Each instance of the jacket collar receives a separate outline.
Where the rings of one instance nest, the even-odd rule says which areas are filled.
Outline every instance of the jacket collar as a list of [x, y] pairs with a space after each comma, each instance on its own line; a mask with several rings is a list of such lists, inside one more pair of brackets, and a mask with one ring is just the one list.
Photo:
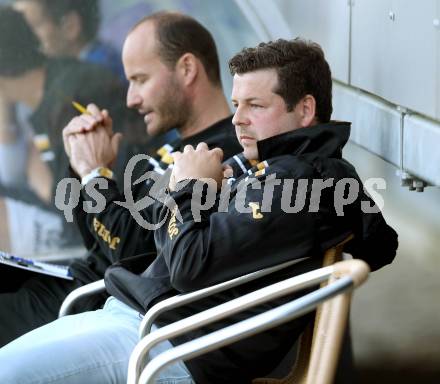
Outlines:
[[261, 161], [277, 156], [288, 154], [296, 155], [300, 155], [313, 152], [326, 157], [331, 157], [342, 158], [342, 150], [349, 138], [351, 123], [332, 121], [328, 123], [298, 129], [257, 142], [259, 156]]

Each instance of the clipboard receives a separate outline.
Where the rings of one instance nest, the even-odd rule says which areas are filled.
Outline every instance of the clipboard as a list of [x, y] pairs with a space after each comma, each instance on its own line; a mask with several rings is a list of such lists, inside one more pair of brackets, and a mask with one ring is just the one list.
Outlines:
[[47, 275], [69, 280], [74, 280], [74, 278], [71, 274], [68, 265], [60, 265], [51, 263], [41, 262], [37, 260], [23, 258], [12, 255], [5, 252], [0, 251], [0, 264], [7, 265], [12, 267]]

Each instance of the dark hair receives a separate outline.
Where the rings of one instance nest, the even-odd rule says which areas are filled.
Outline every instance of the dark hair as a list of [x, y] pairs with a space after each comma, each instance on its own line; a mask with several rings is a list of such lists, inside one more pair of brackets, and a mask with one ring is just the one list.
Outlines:
[[297, 38], [293, 40], [280, 39], [273, 42], [261, 43], [256, 48], [245, 48], [229, 61], [229, 67], [232, 75], [245, 73], [263, 69], [274, 68], [278, 76], [278, 85], [274, 92], [283, 98], [290, 112], [302, 98], [308, 94], [312, 95], [316, 101], [316, 115], [320, 123], [329, 122], [332, 111], [332, 83], [330, 67], [325, 59], [322, 48], [317, 44], [311, 41]]
[[18, 1], [32, 1], [41, 5], [45, 13], [56, 25], [60, 25], [63, 21], [63, 17], [67, 15], [68, 13], [73, 12], [77, 13], [81, 21], [82, 26], [81, 31], [81, 37], [85, 43], [94, 39], [97, 34], [100, 22], [100, 12], [98, 0], [15, 0]]
[[28, 71], [43, 66], [46, 60], [46, 56], [41, 52], [39, 40], [34, 33], [22, 14], [8, 6], [0, 6], [0, 75], [13, 77], [21, 75]]
[[132, 30], [136, 29], [136, 27], [148, 21], [154, 22], [158, 41], [158, 52], [164, 63], [173, 68], [182, 55], [186, 53], [191, 53], [201, 61], [211, 83], [215, 85], [221, 85], [220, 70], [219, 61], [215, 42], [211, 34], [206, 28], [193, 18], [189, 16], [175, 12], [169, 12], [163, 11], [149, 15], [138, 22]]

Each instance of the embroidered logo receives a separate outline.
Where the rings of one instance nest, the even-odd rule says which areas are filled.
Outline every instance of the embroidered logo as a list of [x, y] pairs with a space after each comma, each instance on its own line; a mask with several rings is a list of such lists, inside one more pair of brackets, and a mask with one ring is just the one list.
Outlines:
[[258, 220], [262, 219], [264, 217], [262, 213], [260, 211], [260, 207], [259, 203], [251, 202], [250, 201], [249, 206], [252, 210], [253, 219]]
[[175, 206], [172, 211], [172, 212], [169, 224], [168, 225], [168, 233], [171, 241], [173, 238], [179, 234], [179, 229], [177, 228], [176, 217], [177, 210], [177, 206]]
[[99, 221], [95, 218], [94, 217], [93, 222], [94, 229], [98, 236], [100, 237], [109, 245], [110, 249], [115, 250], [117, 246], [120, 242], [120, 237], [112, 236], [109, 230], [107, 230], [105, 226]]

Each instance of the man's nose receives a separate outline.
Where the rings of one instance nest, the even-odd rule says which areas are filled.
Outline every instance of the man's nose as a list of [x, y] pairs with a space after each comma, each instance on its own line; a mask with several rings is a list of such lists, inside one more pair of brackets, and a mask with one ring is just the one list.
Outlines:
[[244, 125], [248, 125], [249, 123], [249, 119], [246, 115], [246, 114], [241, 107], [237, 107], [237, 108], [232, 119], [232, 121], [233, 125], [237, 126]]
[[130, 108], [136, 108], [142, 104], [142, 99], [138, 93], [133, 91], [131, 86], [130, 86], [127, 93], [127, 101], [126, 99], [127, 107]]

